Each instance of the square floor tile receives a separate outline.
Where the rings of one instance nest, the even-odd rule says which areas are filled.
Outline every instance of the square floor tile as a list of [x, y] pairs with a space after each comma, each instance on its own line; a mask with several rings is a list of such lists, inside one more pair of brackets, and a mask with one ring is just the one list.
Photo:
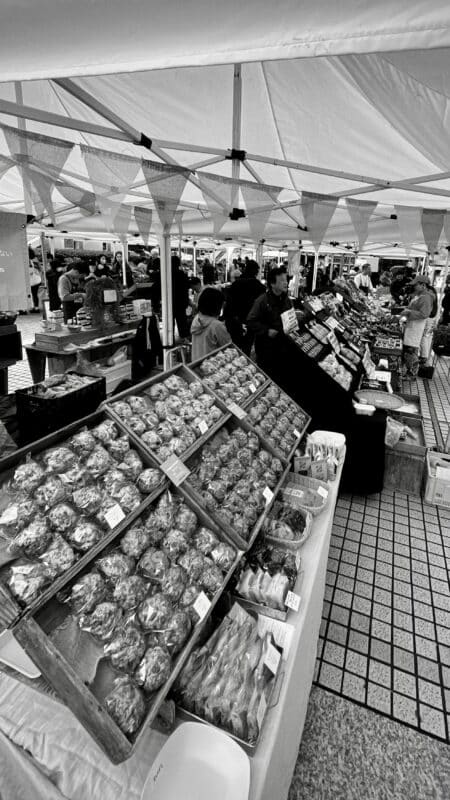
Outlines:
[[390, 576], [377, 573], [375, 576], [375, 587], [383, 589], [390, 593], [392, 590], [393, 585], [393, 581]]
[[392, 611], [391, 607], [378, 603], [374, 603], [372, 613], [373, 618], [380, 620], [387, 623], [391, 623], [392, 619]]
[[376, 638], [380, 639], [387, 642], [391, 642], [392, 636], [392, 629], [391, 625], [387, 623], [374, 618], [372, 618], [371, 625], [371, 635]]
[[420, 704], [419, 714], [420, 712], [420, 728], [423, 730], [433, 734], [442, 738], [445, 738], [445, 721], [444, 714], [440, 711], [422, 704]]
[[436, 636], [434, 623], [418, 617], [415, 620], [414, 627], [415, 625], [415, 633], [420, 636], [428, 638], [434, 640]]
[[328, 627], [327, 634], [327, 639], [332, 641], [341, 645], [345, 645], [347, 640], [348, 629], [341, 625], [334, 622], [330, 622]]
[[431, 606], [432, 602], [432, 596], [431, 592], [427, 589], [421, 587], [413, 586], [413, 597], [414, 599]]
[[354, 611], [352, 614], [350, 624], [351, 628], [362, 633], [368, 634], [370, 630], [370, 617], [358, 613]]
[[352, 594], [346, 591], [341, 590], [336, 588], [334, 595], [333, 602], [345, 607], [350, 608], [352, 603]]
[[433, 620], [433, 610], [432, 606], [425, 603], [414, 601], [414, 612], [415, 616], [427, 621], [432, 622]]
[[407, 697], [394, 692], [393, 697], [393, 716], [398, 719], [411, 725], [417, 726], [418, 717], [417, 710], [417, 702]]
[[322, 662], [318, 680], [321, 685], [328, 688], [340, 693], [342, 681], [342, 671], [334, 665]]
[[393, 585], [393, 591], [402, 596], [407, 597], [412, 597], [412, 588], [411, 583], [400, 580], [394, 580]]
[[412, 601], [408, 598], [403, 597], [397, 594], [393, 594], [393, 607], [398, 610], [402, 611], [408, 614], [412, 614]]
[[324, 660], [339, 667], [343, 667], [344, 663], [345, 655], [345, 648], [338, 644], [328, 641], [327, 641], [324, 648], [323, 655]]
[[349, 609], [333, 604], [331, 608], [330, 615], [330, 620], [331, 620], [344, 626], [347, 626], [349, 621], [350, 615]]
[[450, 595], [446, 595], [435, 593], [433, 596], [433, 606], [446, 610], [450, 610]]
[[393, 663], [396, 668], [410, 673], [415, 674], [415, 661], [413, 653], [409, 651], [402, 649], [398, 647], [393, 647]]
[[450, 629], [438, 625], [436, 626], [437, 634], [437, 638], [439, 643], [450, 647]]
[[366, 598], [371, 600], [373, 592], [373, 588], [371, 584], [362, 582], [357, 580], [355, 583], [354, 592], [358, 595]]
[[371, 659], [369, 665], [369, 680], [388, 688], [391, 688], [392, 674], [392, 670], [390, 665], [376, 661]]
[[423, 656], [417, 656], [417, 667], [418, 675], [423, 679], [439, 684], [440, 682], [440, 678], [439, 667], [438, 663], [422, 657]]
[[375, 578], [375, 585], [381, 585], [378, 580], [381, 576], [384, 576], [390, 580], [386, 581], [385, 580], [385, 584], [392, 584], [393, 568], [392, 564], [383, 562], [377, 562], [376, 567], [377, 574]]
[[373, 595], [373, 599], [374, 601], [391, 607], [392, 597], [391, 593], [381, 588], [375, 587]]
[[354, 595], [353, 601], [353, 605], [352, 607], [354, 611], [370, 616], [372, 611], [372, 602], [367, 598], [361, 597], [358, 595]]
[[393, 628], [393, 642], [395, 646], [400, 647], [406, 650], [413, 652], [414, 647], [413, 642], [413, 636], [411, 633], [401, 630], [397, 628]]
[[437, 660], [437, 647], [435, 642], [417, 635], [416, 634], [414, 639], [415, 645], [416, 654], [435, 661]]
[[450, 629], [450, 612], [437, 608], [436, 607], [434, 611], [436, 624]]
[[357, 631], [351, 630], [349, 634], [348, 643], [348, 647], [359, 652], [363, 654], [367, 654], [369, 649], [369, 638], [368, 636]]
[[414, 675], [394, 668], [394, 690], [399, 693], [403, 694], [415, 700], [417, 695], [417, 688], [416, 679]]
[[383, 687], [369, 681], [367, 691], [367, 705], [384, 714], [391, 714], [391, 691]]
[[337, 575], [333, 572], [327, 571], [326, 574], [326, 584], [331, 587], [334, 587], [337, 581]]
[[367, 674], [367, 670], [368, 660], [366, 656], [360, 653], [354, 651], [348, 648], [346, 653], [345, 670], [350, 671], [364, 678], [365, 678]]
[[354, 579], [356, 572], [356, 566], [348, 563], [341, 562], [339, 570], [339, 575], [346, 577], [350, 579]]
[[[341, 563], [341, 567], [345, 564], [357, 565], [358, 556], [357, 553], [354, 553], [346, 550], [342, 550]], [[356, 568], [355, 571], [356, 573]]]
[[352, 594], [354, 587], [354, 579], [346, 576], [340, 573], [337, 578], [336, 585], [337, 589], [346, 591]]
[[394, 609], [393, 618], [393, 624], [397, 627], [407, 631], [412, 632], [413, 628], [412, 620], [411, 616], [403, 612], [398, 611]]
[[343, 681], [342, 692], [344, 696], [351, 698], [362, 703], [365, 703], [366, 689], [366, 681], [362, 678], [355, 675], [349, 672], [345, 672]]

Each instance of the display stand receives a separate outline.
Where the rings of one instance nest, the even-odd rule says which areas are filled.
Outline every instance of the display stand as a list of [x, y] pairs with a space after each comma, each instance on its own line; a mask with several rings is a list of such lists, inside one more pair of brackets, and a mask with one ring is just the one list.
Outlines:
[[[120, 800], [124, 797], [138, 800], [151, 765], [167, 738], [164, 734], [148, 728], [131, 758], [122, 764], [114, 767], [67, 708], [54, 699], [33, 688], [33, 683], [18, 681], [8, 675], [0, 674], [0, 701], [2, 709], [0, 732], [10, 738], [6, 741], [0, 737], [0, 752], [9, 764], [11, 757], [20, 759], [20, 750], [11, 754], [10, 741], [29, 751], [34, 760], [30, 762], [39, 778], [34, 784], [34, 800], [44, 800], [56, 796], [55, 787], [37, 767], [62, 776], [58, 783], [67, 799], [92, 796], [106, 797], [110, 800]], [[320, 624], [330, 537], [341, 472], [339, 467], [336, 481], [331, 484], [328, 502], [324, 511], [315, 519], [311, 536], [302, 549], [304, 573], [298, 592], [302, 597], [299, 612], [289, 612], [288, 621], [293, 627], [293, 635], [287, 660], [282, 662], [275, 706], [269, 709], [261, 740], [251, 762], [250, 800], [285, 800], [288, 794], [305, 720], [313, 675]], [[41, 740], [45, 740], [45, 749], [41, 747]]]

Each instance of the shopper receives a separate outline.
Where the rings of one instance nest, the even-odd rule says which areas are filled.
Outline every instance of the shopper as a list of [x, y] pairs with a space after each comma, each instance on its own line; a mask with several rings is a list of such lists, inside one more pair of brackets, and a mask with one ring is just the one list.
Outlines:
[[65, 273], [60, 276], [58, 283], [58, 294], [61, 301], [65, 324], [70, 319], [75, 318], [76, 313], [83, 303], [85, 297], [84, 293], [80, 291], [80, 272], [78, 267], [74, 265]]
[[58, 282], [65, 269], [61, 261], [55, 258], [51, 262], [46, 274], [47, 284], [48, 289], [49, 309], [51, 311], [55, 311], [61, 309], [61, 301], [58, 292]]
[[191, 329], [192, 337], [192, 360], [194, 361], [203, 357], [214, 350], [226, 344], [231, 343], [231, 338], [224, 324], [219, 319], [223, 304], [223, 296], [221, 291], [213, 287], [206, 287], [200, 294], [198, 300], [198, 312], [193, 321]]
[[367, 263], [362, 265], [362, 270], [354, 278], [354, 282], [357, 288], [367, 296], [371, 295], [375, 292], [371, 279], [371, 269], [370, 264]]
[[442, 316], [440, 321], [442, 325], [450, 325], [450, 275], [447, 279], [442, 301], [441, 305], [442, 309]]
[[433, 332], [436, 325], [436, 321], [438, 309], [438, 298], [437, 293], [434, 287], [430, 285], [427, 289], [432, 301], [432, 307], [430, 315], [426, 321], [420, 344], [419, 353], [420, 365], [425, 365], [430, 357], [433, 339]]
[[429, 281], [428, 277], [419, 274], [412, 282], [413, 296], [409, 304], [408, 308], [404, 310], [402, 319], [406, 320], [403, 335], [403, 364], [404, 366], [403, 377], [409, 378], [413, 378], [417, 377], [419, 366], [419, 349], [426, 322], [432, 312], [433, 302], [430, 292], [428, 291]]
[[[115, 255], [111, 268], [111, 276], [116, 284], [121, 287], [123, 286], [123, 256], [121, 251], [118, 251]], [[132, 272], [128, 262], [125, 262], [126, 287], [129, 289], [134, 285], [134, 281]]]
[[189, 305], [189, 280], [186, 274], [181, 268], [180, 256], [174, 255], [171, 260], [172, 276], [172, 292], [173, 314], [174, 321], [177, 326], [179, 337], [185, 340], [189, 335], [189, 327], [186, 312]]
[[214, 267], [210, 262], [209, 259], [205, 258], [202, 268], [203, 286], [212, 285], [216, 283], [217, 277], [216, 271]]
[[98, 278], [107, 277], [111, 277], [111, 271], [108, 265], [106, 257], [107, 256], [101, 255], [98, 260], [95, 270], [95, 276]]
[[242, 276], [229, 287], [224, 310], [225, 323], [233, 341], [239, 347], [249, 355], [254, 341], [254, 333], [247, 328], [246, 323], [247, 317], [256, 299], [265, 292], [265, 286], [258, 280], [259, 266], [255, 260], [247, 260]]
[[274, 268], [269, 271], [267, 280], [268, 286], [267, 291], [256, 299], [247, 317], [247, 324], [248, 328], [255, 338], [255, 348], [258, 359], [264, 362], [276, 356], [276, 341], [283, 330], [281, 314], [293, 307], [288, 295], [288, 280], [286, 272], [281, 268]]
[[31, 290], [33, 305], [32, 312], [39, 312], [39, 295], [38, 297], [39, 288], [42, 282], [42, 275], [38, 259], [34, 257], [29, 263], [30, 286]]

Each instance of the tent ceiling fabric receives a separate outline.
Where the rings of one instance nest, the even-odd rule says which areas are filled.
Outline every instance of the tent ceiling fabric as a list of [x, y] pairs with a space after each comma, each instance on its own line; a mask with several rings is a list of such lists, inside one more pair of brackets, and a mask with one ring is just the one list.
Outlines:
[[[302, 222], [302, 191], [341, 197], [325, 234], [325, 241], [355, 242], [359, 239], [345, 199], [378, 203], [367, 222], [367, 244], [404, 243], [405, 225], [392, 217], [401, 206], [438, 210], [450, 209], [450, 172], [418, 185], [419, 176], [438, 175], [450, 167], [450, 7], [447, 2], [343, 0], [311, 3], [283, 0], [275, 6], [266, 0], [222, 3], [215, 0], [196, 0], [181, 7], [171, 0], [162, 5], [134, 0], [127, 5], [114, 0], [33, 0], [8, 0], [3, 4], [0, 34], [0, 124], [17, 127], [17, 118], [1, 112], [1, 102], [17, 103], [16, 79], [22, 81], [23, 104], [69, 119], [114, 128], [113, 124], [49, 77], [73, 76], [75, 84], [132, 128], [157, 143], [154, 152], [125, 139], [106, 138], [90, 132], [27, 120], [28, 131], [138, 159], [165, 159], [195, 170], [182, 192], [181, 203], [183, 236], [213, 237], [215, 225], [197, 179], [203, 171], [227, 178], [232, 177], [232, 161], [226, 157], [232, 142], [234, 62], [242, 62], [242, 104], [240, 146], [250, 157], [239, 166], [240, 178], [258, 189], [259, 182], [282, 189], [269, 215], [253, 207], [253, 236], [268, 216], [263, 235], [268, 242], [311, 241], [296, 225]], [[161, 232], [160, 220], [141, 167], [130, 186], [121, 189], [105, 176], [103, 188], [92, 185], [80, 147], [74, 146], [62, 170], [61, 182], [52, 192], [58, 227], [65, 230], [108, 229], [107, 200], [148, 209], [152, 214], [151, 235]], [[3, 158], [11, 155], [0, 126], [0, 209], [24, 211], [22, 179], [18, 167], [7, 168]], [[249, 218], [232, 221], [226, 217], [219, 236], [252, 240]], [[83, 216], [93, 205], [91, 192], [105, 194], [105, 216]], [[413, 244], [425, 249], [422, 225], [418, 225]], [[274, 164], [271, 160], [293, 161], [305, 168]], [[98, 32], [107, 29], [108, 44], [99, 43]], [[130, 233], [138, 232], [135, 215], [131, 214]], [[447, 226], [443, 226], [440, 242], [445, 244]], [[241, 192], [239, 205], [248, 205]], [[206, 164], [214, 156], [218, 163]]]
[[284, 59], [450, 46], [450, 9], [446, 0], [425, 3], [421, 0], [328, 0], [280, 0], [276, 3], [265, 0], [227, 0], [191, 0], [182, 4], [177, 0], [156, 3], [145, 0], [76, 0], [3, 0], [0, 40], [0, 74], [8, 81], [162, 69], [178, 66], [198, 66]]

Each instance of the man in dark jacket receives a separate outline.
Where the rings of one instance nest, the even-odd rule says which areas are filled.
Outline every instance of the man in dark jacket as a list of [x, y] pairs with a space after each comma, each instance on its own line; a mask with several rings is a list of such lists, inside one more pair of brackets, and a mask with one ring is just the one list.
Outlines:
[[274, 268], [268, 272], [268, 289], [266, 293], [258, 297], [254, 303], [247, 318], [247, 326], [255, 337], [255, 348], [258, 361], [262, 367], [273, 376], [281, 366], [279, 362], [282, 352], [283, 325], [281, 315], [293, 307], [287, 293], [288, 285], [287, 273], [282, 268]]
[[179, 256], [175, 255], [171, 257], [172, 275], [173, 314], [177, 326], [179, 335], [182, 340], [189, 336], [189, 327], [186, 312], [189, 302], [189, 280], [186, 274], [181, 268], [181, 264]]
[[254, 333], [244, 327], [249, 313], [256, 299], [265, 292], [265, 287], [258, 279], [259, 266], [255, 260], [248, 260], [245, 265], [243, 274], [227, 289], [224, 316], [227, 329], [236, 345], [249, 355], [254, 339]]

